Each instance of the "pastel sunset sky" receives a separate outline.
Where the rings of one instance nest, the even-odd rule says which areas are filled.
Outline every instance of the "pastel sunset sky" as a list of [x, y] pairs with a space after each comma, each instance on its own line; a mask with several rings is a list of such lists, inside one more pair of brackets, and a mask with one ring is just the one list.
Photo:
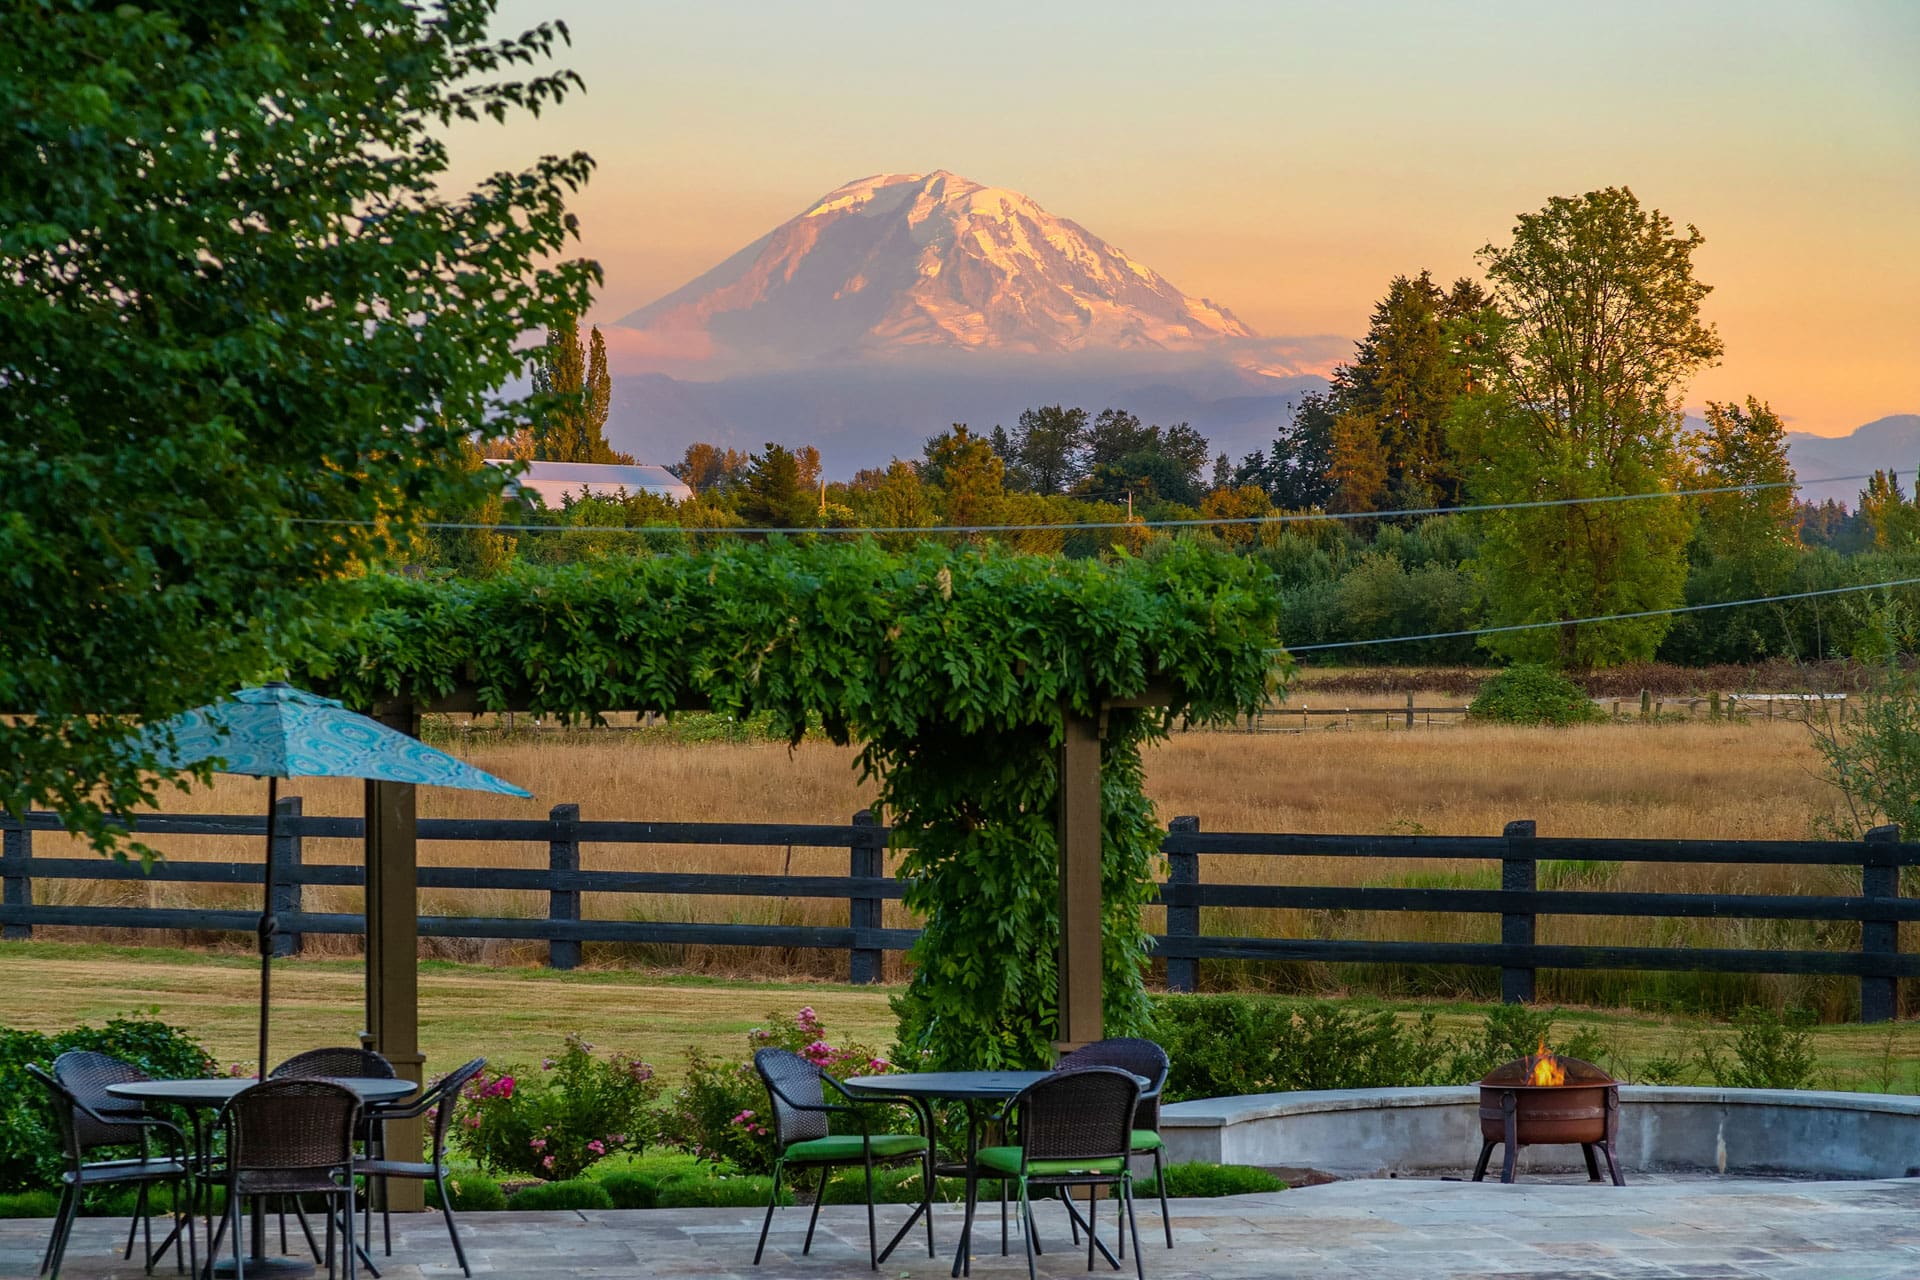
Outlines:
[[1535, 3], [1122, 3], [715, 0], [661, 5], [594, 0], [506, 0], [498, 26], [516, 31], [548, 17], [567, 21], [575, 44], [562, 61], [582, 73], [589, 92], [536, 120], [462, 128], [455, 136], [456, 177], [463, 180], [549, 152], [588, 150], [600, 168], [577, 202], [586, 252], [607, 271], [594, 319], [605, 323], [683, 284], [848, 180], [876, 172], [942, 169], [1024, 192], [1268, 335], [1357, 335], [1392, 274], [1430, 268], [1443, 279], [1474, 271], [1474, 251], [1551, 197], [1619, 183], [1708, 239], [1696, 262], [1728, 355], [1694, 384], [1688, 403], [1758, 394], [1799, 429], [1834, 435], [1886, 414], [1920, 410], [1920, 0]]

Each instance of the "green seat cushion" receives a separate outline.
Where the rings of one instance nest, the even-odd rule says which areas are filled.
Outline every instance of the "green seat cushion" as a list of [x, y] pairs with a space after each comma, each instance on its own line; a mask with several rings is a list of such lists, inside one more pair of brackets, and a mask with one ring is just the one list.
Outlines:
[[[865, 1158], [862, 1135], [835, 1135], [791, 1144], [782, 1154], [788, 1163], [862, 1162]], [[875, 1158], [891, 1158], [925, 1150], [926, 1140], [919, 1135], [897, 1134], [880, 1134], [871, 1136], [871, 1150]]]
[[[1028, 1162], [1026, 1169], [1027, 1175], [1038, 1177], [1077, 1175], [1118, 1176], [1124, 1171], [1125, 1159], [1116, 1157], [1111, 1159], [1083, 1161], [1063, 1160], [1036, 1160]], [[978, 1164], [985, 1170], [1017, 1177], [1021, 1171], [1023, 1149], [1016, 1146], [980, 1148], [976, 1157]]]
[[1135, 1129], [1131, 1134], [1131, 1150], [1137, 1152], [1149, 1152], [1158, 1150], [1164, 1146], [1162, 1138], [1156, 1131]]

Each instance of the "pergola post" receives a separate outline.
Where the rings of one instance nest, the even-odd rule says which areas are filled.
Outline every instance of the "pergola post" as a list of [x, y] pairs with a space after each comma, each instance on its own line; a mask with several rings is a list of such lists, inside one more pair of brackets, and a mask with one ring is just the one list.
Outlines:
[[1063, 733], [1059, 750], [1057, 836], [1059, 867], [1058, 1034], [1055, 1049], [1063, 1053], [1103, 1038], [1103, 960], [1101, 766], [1100, 726], [1096, 719], [1063, 707]]
[[[424, 1084], [424, 1060], [418, 1040], [418, 926], [416, 789], [414, 785], [370, 780], [365, 785], [366, 1030], [362, 1038], [392, 1063], [400, 1077]], [[422, 1149], [422, 1120], [390, 1121], [386, 1127], [386, 1146], [395, 1159], [413, 1160]], [[389, 1207], [395, 1211], [418, 1211], [424, 1209], [424, 1183], [411, 1179], [387, 1180]], [[375, 717], [390, 728], [417, 737], [419, 716], [411, 704], [384, 707]]]

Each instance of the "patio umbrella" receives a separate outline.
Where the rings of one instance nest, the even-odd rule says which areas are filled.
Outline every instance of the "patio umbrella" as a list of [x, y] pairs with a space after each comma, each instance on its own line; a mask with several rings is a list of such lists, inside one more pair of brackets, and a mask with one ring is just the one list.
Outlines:
[[183, 713], [147, 731], [163, 762], [178, 769], [211, 760], [219, 772], [268, 778], [267, 847], [264, 876], [265, 901], [258, 929], [261, 969], [258, 1072], [263, 1078], [267, 1068], [272, 946], [278, 923], [274, 913], [275, 868], [272, 853], [275, 836], [278, 779], [298, 777], [347, 777], [475, 790], [526, 798], [532, 793], [348, 709], [336, 701], [296, 689], [280, 681], [239, 690], [227, 699]]

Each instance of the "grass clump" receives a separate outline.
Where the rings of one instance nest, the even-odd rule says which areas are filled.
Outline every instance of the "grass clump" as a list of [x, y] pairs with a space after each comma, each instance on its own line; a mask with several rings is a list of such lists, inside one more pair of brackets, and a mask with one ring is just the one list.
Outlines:
[[1517, 664], [1494, 675], [1483, 684], [1468, 710], [1474, 718], [1508, 724], [1535, 726], [1566, 726], [1597, 722], [1606, 718], [1581, 687], [1554, 670], [1537, 664]]
[[[494, 1179], [476, 1170], [467, 1169], [450, 1172], [447, 1181], [452, 1209], [458, 1213], [503, 1211], [507, 1206], [507, 1198], [501, 1185]], [[449, 1206], [442, 1204], [438, 1186], [429, 1181], [425, 1187], [426, 1202], [430, 1208], [444, 1209]]]
[[563, 1181], [531, 1185], [516, 1192], [509, 1199], [509, 1207], [516, 1211], [535, 1211], [611, 1209], [615, 1207], [609, 1192], [598, 1182], [586, 1177]]
[[[1287, 1183], [1264, 1169], [1248, 1166], [1211, 1164], [1207, 1162], [1191, 1162], [1167, 1166], [1164, 1170], [1166, 1193], [1169, 1197], [1204, 1198], [1281, 1191], [1288, 1189]], [[1158, 1181], [1149, 1177], [1135, 1188], [1135, 1198], [1159, 1195]]]
[[[773, 1186], [770, 1176], [719, 1173], [710, 1175], [688, 1174], [667, 1179], [657, 1187], [655, 1208], [671, 1208], [757, 1207], [766, 1205]], [[781, 1195], [781, 1204], [790, 1204], [793, 1197], [783, 1189]]]

